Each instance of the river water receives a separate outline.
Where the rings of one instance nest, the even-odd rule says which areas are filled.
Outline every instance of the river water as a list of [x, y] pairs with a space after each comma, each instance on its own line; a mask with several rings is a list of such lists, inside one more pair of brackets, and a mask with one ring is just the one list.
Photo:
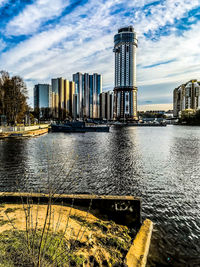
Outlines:
[[0, 140], [0, 191], [47, 191], [52, 187], [56, 192], [73, 193], [83, 193], [125, 195], [132, 195], [142, 197], [142, 217], [151, 219], [154, 223], [154, 228], [148, 261], [148, 266], [200, 266], [200, 127], [173, 126], [165, 127], [111, 127], [110, 133], [96, 133], [74, 134], [52, 133], [32, 139]]

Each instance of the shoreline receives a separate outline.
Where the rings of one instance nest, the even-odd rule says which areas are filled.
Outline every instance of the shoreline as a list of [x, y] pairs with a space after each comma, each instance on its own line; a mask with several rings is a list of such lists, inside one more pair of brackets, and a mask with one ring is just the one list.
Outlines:
[[[83, 241], [87, 243], [91, 241], [93, 245], [99, 247], [98, 237], [93, 240], [87, 236], [95, 236], [98, 230], [92, 230], [91, 225], [97, 226], [102, 224], [103, 228], [112, 229], [113, 222], [118, 227], [126, 227], [135, 232], [131, 243], [125, 243], [130, 241], [126, 240], [124, 244], [128, 249], [124, 258], [128, 267], [136, 266], [141, 267], [145, 267], [146, 265], [151, 239], [153, 224], [148, 218], [138, 227], [129, 224], [129, 220], [126, 221], [124, 215], [124, 204], [132, 202], [137, 204], [140, 199], [129, 196], [105, 196], [83, 195], [65, 195], [64, 199], [69, 197], [70, 201], [74, 198], [73, 207], [66, 203], [53, 203], [51, 208], [55, 210], [54, 219], [60, 216], [59, 213], [62, 212], [64, 221], [63, 222], [63, 226], [60, 224], [63, 229], [67, 216], [64, 220], [65, 215], [74, 213], [75, 217], [72, 216], [72, 228], [75, 227], [75, 232], [79, 232], [81, 228], [84, 234], [85, 232], [86, 234]], [[27, 206], [26, 201], [22, 202], [25, 197], [29, 197], [32, 202], [31, 196], [33, 194], [7, 193], [0, 193], [0, 209], [2, 222], [6, 221], [6, 212], [10, 218], [10, 219], [15, 221], [17, 230], [23, 230], [25, 225], [23, 222], [24, 205]], [[47, 205], [43, 203], [44, 197], [48, 195], [42, 194], [34, 194], [34, 197], [40, 198], [40, 204], [34, 204], [34, 201], [29, 204], [32, 209], [31, 213], [32, 218], [36, 218], [36, 210], [39, 208], [38, 216], [39, 220], [38, 222], [41, 227], [44, 220], [44, 216]], [[115, 202], [114, 208], [118, 203], [118, 212], [116, 211], [118, 217], [123, 217], [123, 224], [117, 222], [116, 218], [112, 220], [106, 215], [107, 212], [111, 213], [113, 209], [113, 199]], [[103, 210], [101, 209], [93, 214], [92, 209], [96, 210], [95, 200], [101, 201], [103, 206]], [[8, 232], [13, 228], [3, 223], [0, 227], [0, 234], [7, 230]], [[111, 237], [110, 230], [105, 232], [99, 233], [100, 237], [103, 235], [103, 240]], [[86, 218], [84, 225], [89, 225], [89, 229], [82, 229], [80, 225], [81, 218]], [[94, 204], [90, 210], [83, 209], [83, 206], [88, 209], [90, 205], [89, 199], [92, 199]], [[103, 256], [105, 256], [106, 260], [109, 261], [109, 256], [106, 251], [101, 251]], [[112, 238], [115, 239], [119, 237], [116, 233]], [[87, 200], [84, 205], [79, 205], [85, 200]], [[21, 204], [17, 204], [18, 202], [20, 196]], [[70, 209], [74, 209], [72, 213], [70, 211]], [[131, 219], [134, 220], [134, 215]], [[60, 197], [63, 201], [62, 195]], [[130, 213], [128, 218], [130, 219]], [[96, 245], [94, 242], [96, 239]]]
[[[48, 133], [49, 129], [49, 125], [39, 125], [37, 126], [21, 127], [11, 127], [12, 130], [8, 131], [0, 132], [0, 139], [11, 138], [21, 138], [39, 136]], [[14, 129], [16, 128], [16, 130]]]

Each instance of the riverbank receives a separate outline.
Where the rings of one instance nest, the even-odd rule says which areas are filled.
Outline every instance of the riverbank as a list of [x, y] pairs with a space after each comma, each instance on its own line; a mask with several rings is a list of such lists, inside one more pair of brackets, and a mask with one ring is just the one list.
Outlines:
[[[52, 205], [51, 208], [52, 216], [48, 220], [47, 228], [49, 227], [48, 233], [46, 232], [44, 239], [48, 235], [48, 239], [52, 239], [51, 243], [54, 243], [53, 234], [58, 238], [57, 242], [50, 247], [50, 252], [46, 246], [46, 258], [48, 254], [49, 259], [44, 261], [49, 266], [53, 266], [53, 259], [57, 257], [60, 264], [59, 266], [67, 266], [67, 265], [69, 259], [69, 266], [90, 266], [90, 262], [93, 261], [101, 266], [106, 262], [108, 267], [113, 264], [122, 262], [131, 245], [131, 238], [127, 227], [118, 225], [113, 222], [99, 220], [98, 218], [87, 212], [74, 208], [57, 205]], [[8, 235], [10, 245], [12, 238], [13, 225], [15, 228], [15, 235], [17, 233], [26, 234], [27, 230], [26, 226], [27, 222], [25, 212], [31, 212], [32, 221], [29, 229], [30, 240], [32, 237], [31, 232], [41, 233], [45, 220], [47, 205], [30, 205], [29, 211], [27, 206], [16, 204], [6, 204], [1, 207], [0, 212], [1, 217], [0, 222], [0, 236], [3, 237], [5, 233]], [[65, 243], [66, 247], [58, 246], [59, 241]], [[61, 255], [63, 251], [62, 258], [57, 256], [57, 249]], [[36, 255], [37, 253], [37, 247], [33, 248]], [[6, 243], [4, 244], [5, 252], [7, 249]], [[68, 258], [65, 257], [69, 252], [70, 254]], [[33, 246], [37, 246], [37, 242], [35, 242]], [[36, 223], [37, 225], [37, 230], [35, 231]], [[18, 242], [20, 242], [20, 238], [18, 238]], [[8, 252], [6, 256], [10, 256]], [[52, 251], [52, 257], [50, 256]], [[48, 241], [48, 246], [50, 245]], [[73, 245], [75, 246], [73, 250]]]
[[[104, 221], [85, 211], [75, 208], [57, 205], [51, 205], [52, 215], [48, 223], [50, 227], [48, 231], [48, 239], [52, 239], [51, 242], [55, 241], [51, 238], [53, 234], [58, 238], [57, 242], [63, 242], [67, 244], [66, 252], [63, 247], [63, 260], [70, 250], [69, 259], [62, 262], [63, 266], [69, 261], [74, 266], [90, 266], [93, 262], [99, 266], [112, 266], [114, 264], [126, 262], [128, 267], [135, 266], [146, 266], [146, 261], [150, 242], [149, 239], [152, 229], [152, 223], [145, 234], [144, 226], [142, 226], [132, 246], [132, 239], [128, 227], [116, 224], [112, 221]], [[2, 253], [0, 257], [2, 263], [11, 263], [13, 259], [9, 259], [8, 246], [11, 251], [21, 242], [19, 235], [26, 235], [27, 231], [27, 218], [25, 213], [28, 212], [31, 214], [31, 219], [29, 233], [31, 239], [31, 232], [37, 233], [41, 233], [45, 221], [46, 205], [40, 205], [32, 204], [28, 207], [21, 204], [1, 204], [0, 209], [0, 239], [8, 239], [8, 245], [4, 240], [1, 245]], [[58, 250], [56, 243], [51, 248], [51, 250]], [[74, 251], [71, 251], [71, 245], [76, 244]], [[47, 262], [50, 267], [53, 258]], [[21, 249], [26, 249], [22, 243]], [[37, 254], [37, 247], [33, 253]], [[18, 257], [20, 257], [20, 251], [18, 251]], [[17, 258], [13, 261], [17, 264]], [[55, 251], [54, 257], [58, 256]], [[62, 252], [59, 248], [59, 253], [62, 254]], [[50, 253], [47, 249], [46, 254]], [[6, 254], [6, 258], [2, 256]], [[22, 254], [26, 253], [23, 250]]]
[[28, 137], [32, 137], [42, 135], [46, 133], [48, 133], [49, 127], [49, 125], [47, 124], [43, 124], [41, 125], [30, 126], [18, 127], [0, 127], [0, 139], [7, 138], [11, 138]]
[[[44, 227], [45, 221], [47, 222], [45, 230], [44, 241], [48, 246], [52, 243], [51, 251], [56, 252], [51, 256], [48, 250], [50, 248], [45, 248], [44, 254], [47, 259], [48, 255], [48, 266], [53, 266], [53, 258], [57, 257], [61, 260], [58, 254], [63, 254], [62, 260], [67, 258], [67, 261], [58, 266], [71, 266], [94, 266], [111, 266], [124, 263], [129, 267], [135, 266], [142, 267], [146, 266], [153, 225], [150, 220], [146, 220], [139, 229], [137, 226], [129, 228], [126, 224], [130, 222], [130, 219], [135, 220], [134, 216], [128, 220], [126, 215], [122, 224], [118, 224], [114, 215], [114, 221], [107, 218], [107, 213], [108, 209], [112, 210], [114, 208], [119, 217], [124, 215], [128, 212], [126, 208], [128, 208], [127, 204], [131, 205], [129, 202], [138, 203], [139, 199], [128, 196], [102, 196], [78, 195], [69, 195], [59, 196], [63, 200], [70, 199], [73, 203], [70, 205], [65, 203], [56, 205], [52, 204], [47, 215], [48, 205], [43, 203], [47, 195], [41, 194], [37, 194], [33, 197], [40, 197], [40, 204], [34, 204], [34, 198], [24, 199], [27, 193], [21, 195], [21, 204], [18, 204], [20, 193], [0, 193], [0, 199], [2, 204], [0, 204], [0, 240], [7, 239], [8, 243], [0, 241], [3, 253], [0, 259], [3, 263], [6, 255], [8, 261], [9, 255], [7, 249], [14, 251], [21, 241], [21, 237], [25, 243], [28, 234], [28, 239], [31, 244], [30, 248], [34, 248], [33, 255], [37, 255], [38, 251], [37, 245]], [[103, 212], [99, 213], [98, 206], [101, 201], [105, 209], [105, 215]], [[73, 206], [78, 203], [82, 203], [82, 206]], [[66, 245], [57, 247], [58, 243]], [[11, 260], [7, 266], [16, 266], [11, 264]], [[25, 244], [22, 244], [23, 249], [26, 250]], [[20, 258], [20, 251], [16, 257]], [[93, 202], [87, 202], [90, 198]], [[17, 203], [9, 203], [14, 200]], [[113, 200], [116, 202], [113, 208]], [[54, 243], [54, 237], [58, 239]], [[36, 243], [32, 245], [33, 239]], [[29, 261], [33, 260], [29, 256]], [[57, 199], [58, 195], [54, 197]], [[8, 245], [12, 243], [12, 246]]]

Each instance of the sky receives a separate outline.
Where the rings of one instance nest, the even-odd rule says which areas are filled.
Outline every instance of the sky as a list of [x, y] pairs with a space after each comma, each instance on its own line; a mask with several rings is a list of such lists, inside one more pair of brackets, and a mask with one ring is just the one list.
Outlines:
[[193, 79], [200, 79], [200, 0], [71, 0], [0, 0], [0, 70], [6, 70], [12, 75], [19, 75], [25, 79], [29, 92], [29, 104], [33, 106], [33, 88], [36, 83], [50, 83], [51, 78], [63, 77], [72, 81], [72, 74], [78, 72], [101, 73], [103, 77], [103, 91], [113, 90], [114, 84], [114, 64], [113, 41], [114, 35], [120, 27], [132, 25], [137, 33], [138, 38], [137, 61], [137, 73], [138, 101], [139, 109], [167, 109], [172, 108], [173, 96], [173, 89], [181, 84]]

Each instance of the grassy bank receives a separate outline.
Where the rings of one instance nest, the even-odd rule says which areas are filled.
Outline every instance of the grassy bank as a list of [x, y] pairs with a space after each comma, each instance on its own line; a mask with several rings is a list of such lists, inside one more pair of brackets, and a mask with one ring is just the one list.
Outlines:
[[[87, 211], [80, 210], [75, 208], [59, 205], [52, 205], [50, 213], [46, 225], [45, 231], [43, 231], [46, 218], [47, 205], [4, 204], [0, 206], [0, 266], [92, 266], [112, 266], [115, 264], [122, 264], [131, 245], [131, 238], [128, 227], [115, 224], [113, 221], [104, 221], [99, 219]], [[38, 254], [41, 258], [40, 265], [38, 265]]]

